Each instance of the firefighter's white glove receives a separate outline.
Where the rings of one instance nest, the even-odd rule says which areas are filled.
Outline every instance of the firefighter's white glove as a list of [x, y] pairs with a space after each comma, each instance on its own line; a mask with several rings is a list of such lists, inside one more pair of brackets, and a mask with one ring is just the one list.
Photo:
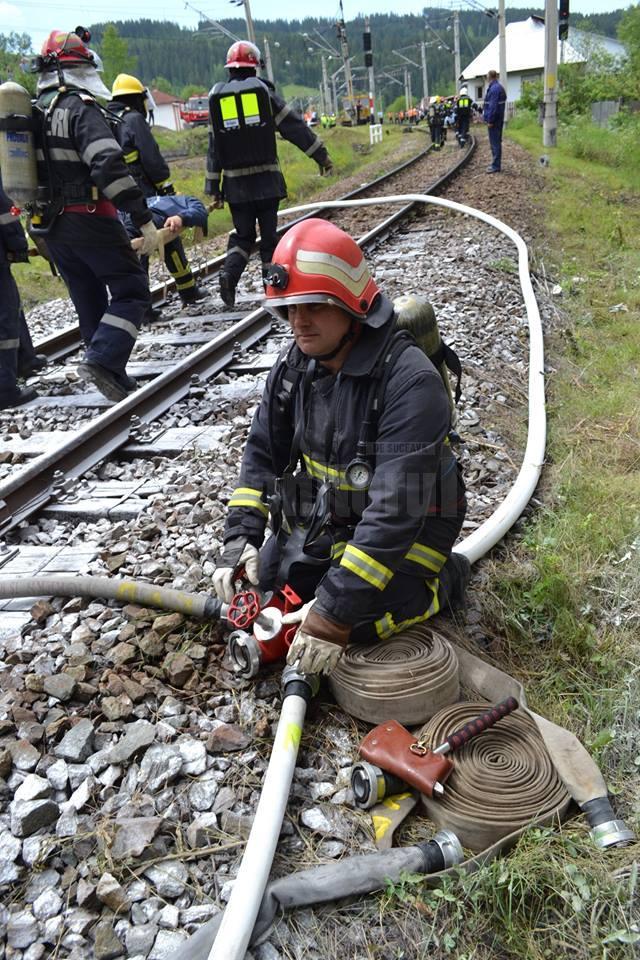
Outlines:
[[162, 246], [160, 237], [157, 228], [151, 219], [149, 222], [142, 224], [139, 228], [143, 238], [143, 242], [137, 251], [140, 257], [149, 256], [157, 249]]
[[235, 593], [235, 582], [237, 573], [243, 566], [249, 583], [256, 587], [259, 583], [259, 550], [244, 538], [237, 538], [226, 542], [221, 557], [221, 563], [214, 572], [212, 580], [214, 589], [217, 596], [226, 603], [230, 603]]
[[344, 652], [351, 630], [350, 626], [333, 623], [312, 609], [315, 602], [315, 598], [297, 610], [285, 615], [282, 621], [283, 625], [301, 624], [287, 653], [287, 664], [296, 666], [303, 674], [328, 674], [333, 671]]

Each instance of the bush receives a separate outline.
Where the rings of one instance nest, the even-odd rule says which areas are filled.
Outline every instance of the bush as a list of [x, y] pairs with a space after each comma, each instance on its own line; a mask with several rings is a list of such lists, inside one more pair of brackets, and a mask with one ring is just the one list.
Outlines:
[[637, 162], [637, 146], [640, 135], [640, 117], [627, 115], [623, 121], [618, 121], [613, 129], [597, 127], [586, 118], [577, 118], [564, 128], [564, 134], [571, 153], [576, 157], [614, 167], [630, 167]]

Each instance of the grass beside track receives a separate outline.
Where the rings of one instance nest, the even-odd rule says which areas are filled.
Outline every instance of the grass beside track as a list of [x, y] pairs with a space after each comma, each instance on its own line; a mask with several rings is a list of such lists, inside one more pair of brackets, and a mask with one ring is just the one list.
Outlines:
[[[288, 197], [280, 206], [291, 205], [311, 199], [328, 185], [362, 170], [364, 183], [387, 171], [425, 147], [427, 139], [420, 131], [404, 136], [400, 127], [387, 126], [382, 144], [369, 146], [369, 127], [349, 128], [337, 127], [330, 130], [317, 130], [318, 134], [326, 144], [334, 163], [335, 174], [328, 178], [319, 178], [317, 164], [289, 142], [281, 141], [278, 148], [281, 166], [287, 182]], [[172, 178], [177, 192], [199, 197], [208, 205], [211, 200], [203, 195], [207, 141], [206, 127], [201, 127], [175, 133], [164, 129], [155, 133], [162, 151], [188, 151], [188, 157], [171, 161]], [[67, 296], [66, 287], [60, 279], [53, 277], [47, 263], [36, 256], [27, 264], [15, 266], [14, 273], [26, 310], [48, 299]], [[233, 226], [227, 206], [222, 211], [213, 211], [209, 216], [209, 236], [214, 237], [228, 232]], [[186, 246], [190, 246], [190, 231], [186, 231], [184, 238]]]
[[[538, 125], [513, 123], [508, 134], [536, 156], [551, 155], [542, 200], [547, 231], [533, 257], [563, 292], [557, 297], [558, 315], [546, 338], [549, 424], [548, 459], [539, 493], [541, 505], [484, 567], [483, 601], [485, 620], [496, 636], [492, 652], [498, 664], [524, 681], [531, 707], [574, 731], [600, 764], [618, 814], [640, 833], [640, 381], [640, 206], [636, 171], [607, 168], [572, 156], [561, 140], [556, 150], [543, 150]], [[381, 905], [386, 917], [402, 917], [408, 941], [402, 957], [453, 956], [459, 960], [630, 959], [640, 951], [640, 905], [637, 881], [640, 844], [604, 853], [593, 848], [582, 816], [557, 829], [532, 830], [511, 855], [452, 885], [429, 891], [416, 877], [392, 886]]]

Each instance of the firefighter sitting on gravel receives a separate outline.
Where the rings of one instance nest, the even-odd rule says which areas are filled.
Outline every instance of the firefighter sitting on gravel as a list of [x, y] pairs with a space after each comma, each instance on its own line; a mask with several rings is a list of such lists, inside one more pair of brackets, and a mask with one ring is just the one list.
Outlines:
[[126, 366], [149, 302], [148, 279], [117, 215], [119, 210], [129, 213], [144, 237], [140, 255], [148, 255], [158, 246], [158, 234], [140, 188], [128, 172], [121, 150], [95, 97], [110, 97], [98, 73], [92, 52], [75, 33], [52, 31], [33, 67], [39, 73], [35, 114], [42, 118], [35, 132], [38, 155], [38, 185], [48, 201], [40, 206], [40, 216], [33, 218], [31, 230], [46, 236], [46, 244], [75, 305], [86, 350], [85, 360], [77, 368], [81, 378], [95, 385], [109, 400], [119, 401], [137, 388], [137, 382], [126, 374]]
[[[221, 559], [212, 579], [217, 595], [229, 603], [239, 569], [263, 591], [289, 583], [305, 603], [284, 622], [300, 624], [287, 659], [306, 673], [331, 672], [349, 642], [388, 637], [414, 623], [427, 620], [443, 608], [460, 609], [470, 566], [464, 557], [451, 552], [462, 525], [466, 507], [464, 484], [448, 439], [452, 409], [442, 377], [410, 334], [399, 330], [394, 306], [379, 290], [355, 241], [325, 220], [309, 219], [293, 227], [278, 244], [266, 282], [266, 309], [289, 322], [293, 336], [271, 371], [245, 447], [238, 485], [230, 499]], [[273, 534], [261, 548], [270, 511]], [[427, 302], [406, 296], [405, 300], [432, 310]]]
[[260, 254], [264, 278], [268, 270], [277, 241], [277, 213], [280, 200], [286, 196], [286, 185], [278, 163], [276, 132], [294, 144], [318, 164], [321, 174], [332, 172], [332, 162], [322, 142], [300, 116], [277, 95], [269, 82], [255, 75], [261, 61], [259, 49], [253, 44], [241, 41], [232, 45], [227, 52], [226, 66], [229, 71], [229, 82], [215, 84], [209, 95], [210, 124], [205, 193], [214, 197], [216, 207], [221, 208], [225, 198], [232, 214], [234, 230], [229, 237], [225, 265], [219, 276], [221, 298], [227, 307], [234, 307], [236, 287], [248, 261], [256, 239], [256, 219], [260, 230]]
[[[138, 78], [125, 74], [119, 74], [113, 84], [109, 112], [117, 118], [112, 124], [114, 134], [122, 149], [128, 169], [146, 198], [175, 195], [175, 190], [170, 178], [170, 169], [161, 152], [147, 122], [148, 108], [148, 92]], [[178, 293], [183, 304], [192, 304], [206, 297], [208, 293], [197, 285], [189, 264], [181, 239], [177, 236], [164, 245], [164, 259], [166, 267], [175, 281]], [[160, 216], [154, 216], [155, 226], [163, 226]], [[127, 225], [131, 237], [140, 233]]]

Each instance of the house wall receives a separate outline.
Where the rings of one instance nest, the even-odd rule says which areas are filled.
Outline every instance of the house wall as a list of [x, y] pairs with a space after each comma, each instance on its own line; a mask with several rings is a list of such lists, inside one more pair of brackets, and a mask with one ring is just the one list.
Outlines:
[[[543, 79], [544, 70], [530, 70], [528, 71], [509, 73], [506, 90], [507, 94], [507, 102], [512, 103], [520, 99], [523, 82], [527, 82], [539, 79]], [[467, 81], [468, 88], [471, 95], [476, 102], [483, 100], [487, 84], [485, 76], [480, 76]]]
[[185, 126], [180, 117], [179, 108], [178, 103], [168, 104], [156, 105], [154, 112], [154, 121], [157, 125], [165, 127], [172, 130], [180, 130]]

